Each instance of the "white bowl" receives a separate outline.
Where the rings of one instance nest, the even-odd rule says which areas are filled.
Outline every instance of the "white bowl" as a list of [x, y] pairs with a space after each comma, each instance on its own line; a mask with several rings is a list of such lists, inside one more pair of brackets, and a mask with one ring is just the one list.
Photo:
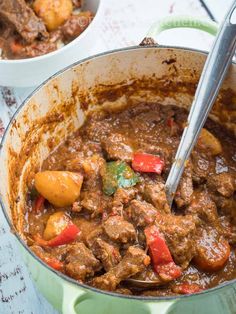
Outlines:
[[27, 59], [11, 60], [0, 60], [0, 86], [27, 87], [35, 86], [40, 84], [54, 73], [79, 60], [88, 56], [91, 49], [93, 47], [97, 37], [97, 28], [101, 16], [102, 6], [102, 0], [86, 0], [86, 10], [89, 10], [96, 14], [92, 22], [84, 32], [74, 40], [60, 49], [42, 56]]

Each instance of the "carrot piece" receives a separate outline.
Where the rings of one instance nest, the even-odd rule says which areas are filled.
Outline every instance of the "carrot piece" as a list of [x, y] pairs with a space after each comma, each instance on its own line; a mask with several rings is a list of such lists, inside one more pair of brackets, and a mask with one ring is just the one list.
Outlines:
[[199, 245], [197, 251], [197, 253], [193, 260], [197, 267], [202, 270], [205, 271], [210, 272], [214, 272], [219, 270], [222, 269], [229, 258], [230, 254], [230, 247], [229, 243], [225, 240], [220, 240], [219, 242], [211, 243], [211, 246], [208, 245], [204, 246], [205, 243]]
[[145, 266], [147, 266], [145, 267], [149, 266], [150, 262], [150, 257], [148, 256], [146, 257], [145, 257], [144, 261], [143, 261]]

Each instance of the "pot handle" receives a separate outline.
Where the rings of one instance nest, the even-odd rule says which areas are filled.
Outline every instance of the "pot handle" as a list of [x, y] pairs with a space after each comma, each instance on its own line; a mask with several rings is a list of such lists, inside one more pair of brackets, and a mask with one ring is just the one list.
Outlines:
[[142, 45], [148, 45], [155, 44], [154, 38], [164, 31], [169, 29], [180, 28], [187, 28], [198, 29], [211, 34], [212, 35], [216, 35], [217, 31], [218, 31], [218, 27], [217, 23], [214, 22], [209, 20], [183, 15], [179, 15], [175, 16], [170, 16], [162, 19], [154, 23], [149, 30], [146, 37], [141, 44]]
[[169, 310], [171, 310], [176, 302], [177, 302], [177, 299], [173, 300], [172, 300], [160, 302], [150, 302], [146, 304], [147, 308], [148, 308], [148, 312], [146, 313], [153, 314], [168, 314], [169, 312]]
[[80, 288], [71, 284], [67, 283], [68, 282], [63, 282], [63, 291], [62, 310], [62, 314], [78, 314], [75, 307], [80, 303], [87, 299], [88, 298], [88, 294]]

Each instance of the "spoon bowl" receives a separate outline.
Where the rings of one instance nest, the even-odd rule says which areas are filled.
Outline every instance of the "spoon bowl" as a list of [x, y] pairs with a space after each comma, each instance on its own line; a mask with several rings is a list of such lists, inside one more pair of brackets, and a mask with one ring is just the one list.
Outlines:
[[142, 280], [130, 278], [123, 281], [128, 285], [129, 285], [133, 288], [142, 289], [146, 289], [155, 288], [161, 286], [162, 286], [166, 283], [161, 282], [157, 280], [149, 281], [151, 280], [145, 281], [147, 280]]

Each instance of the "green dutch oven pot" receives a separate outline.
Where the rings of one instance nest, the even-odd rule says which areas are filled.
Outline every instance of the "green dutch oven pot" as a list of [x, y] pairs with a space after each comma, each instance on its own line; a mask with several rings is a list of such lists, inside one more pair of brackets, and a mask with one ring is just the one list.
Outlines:
[[[50, 268], [32, 253], [24, 242], [22, 213], [25, 203], [26, 186], [27, 176], [39, 166], [49, 153], [50, 149], [54, 149], [64, 138], [82, 125], [85, 119], [86, 112], [97, 107], [99, 103], [98, 89], [108, 85], [110, 89], [117, 89], [117, 86], [126, 86], [126, 90], [131, 90], [132, 99], [161, 100], [164, 105], [169, 103], [188, 108], [191, 104], [193, 93], [189, 94], [188, 88], [179, 89], [165, 97], [158, 92], [158, 88], [149, 89], [150, 83], [154, 81], [171, 82], [184, 86], [197, 85], [207, 54], [204, 52], [176, 47], [159, 46], [153, 44], [149, 46], [137, 46], [113, 51], [101, 54], [76, 63], [52, 77], [31, 94], [18, 110], [8, 127], [3, 138], [0, 155], [0, 187], [2, 208], [8, 222], [19, 244], [25, 262], [38, 288], [54, 307], [64, 314], [88, 314], [92, 313], [101, 314], [146, 314], [150, 313], [163, 314], [169, 313], [180, 314], [196, 313], [207, 314], [236, 314], [236, 280], [222, 284], [216, 287], [191, 296], [157, 297], [125, 296], [99, 290], [80, 283]], [[163, 30], [179, 27], [197, 28], [215, 35], [217, 31], [216, 23], [181, 16], [183, 17], [168, 18], [153, 25], [148, 35], [148, 42]], [[230, 88], [236, 93], [236, 65], [233, 63], [223, 88]], [[231, 113], [225, 121], [224, 126], [235, 130], [235, 106], [231, 107]], [[221, 104], [219, 113], [216, 109], [211, 112], [211, 116], [217, 120], [223, 114], [227, 116], [228, 110], [227, 105]], [[139, 90], [131, 89], [134, 81], [143, 82]], [[105, 106], [115, 106], [111, 96]], [[123, 96], [119, 99], [118, 103], [125, 103], [127, 97]], [[54, 138], [49, 149], [48, 140]]]

